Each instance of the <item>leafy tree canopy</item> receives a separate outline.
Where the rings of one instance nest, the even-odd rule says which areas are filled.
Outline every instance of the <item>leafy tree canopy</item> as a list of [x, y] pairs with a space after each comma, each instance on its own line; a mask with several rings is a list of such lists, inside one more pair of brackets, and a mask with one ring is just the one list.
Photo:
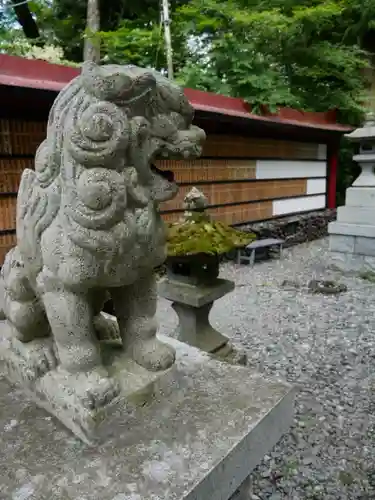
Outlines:
[[[360, 115], [368, 78], [373, 79], [371, 68], [375, 52], [375, 0], [171, 0], [172, 35], [176, 78], [182, 84], [195, 88], [241, 97], [254, 105], [254, 111], [259, 112], [265, 104], [273, 111], [279, 106], [289, 106], [310, 110], [325, 110], [338, 107], [343, 119], [355, 123]], [[100, 1], [101, 28], [100, 38], [103, 60], [107, 61], [153, 67], [163, 70], [166, 66], [163, 37], [160, 23], [159, 0], [140, 0], [133, 2], [122, 0]], [[82, 60], [82, 45], [85, 29], [87, 0], [33, 0], [27, 5], [39, 29], [39, 42], [63, 48], [63, 58], [78, 62]], [[1, 49], [12, 52], [15, 41], [20, 39], [20, 30], [14, 28], [15, 12], [8, 11], [0, 20]]]

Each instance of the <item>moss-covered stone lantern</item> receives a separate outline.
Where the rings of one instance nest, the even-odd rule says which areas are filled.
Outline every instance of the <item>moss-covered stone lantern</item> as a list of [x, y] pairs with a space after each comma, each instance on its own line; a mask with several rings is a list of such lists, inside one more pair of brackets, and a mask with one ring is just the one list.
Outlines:
[[167, 276], [161, 282], [159, 286], [159, 294], [172, 301], [172, 305], [179, 318], [178, 339], [214, 355], [226, 361], [242, 364], [246, 363], [246, 356], [234, 349], [228, 338], [212, 327], [209, 321], [209, 315], [214, 302], [234, 289], [234, 282], [219, 278], [219, 268], [220, 256], [230, 251], [234, 248], [247, 245], [256, 237], [252, 234], [238, 231], [220, 222], [211, 220], [206, 211], [207, 200], [203, 193], [194, 187], [186, 196], [184, 200], [185, 213], [182, 222], [170, 224], [168, 228], [167, 245]]
[[185, 211], [184, 218], [181, 222], [170, 224], [168, 228], [167, 247], [167, 259], [166, 263], [168, 276], [172, 279], [196, 285], [214, 283], [218, 276], [220, 257], [237, 247], [247, 246], [255, 238], [254, 234], [239, 231], [218, 221], [212, 221], [206, 211], [207, 199], [203, 193], [194, 187], [184, 198], [184, 205]]

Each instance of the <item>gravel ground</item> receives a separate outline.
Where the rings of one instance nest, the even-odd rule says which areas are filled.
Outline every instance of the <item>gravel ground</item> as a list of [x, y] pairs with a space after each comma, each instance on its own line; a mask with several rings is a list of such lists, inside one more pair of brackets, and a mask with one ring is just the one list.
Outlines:
[[[265, 374], [280, 376], [299, 387], [296, 403], [294, 425], [290, 431], [269, 454], [252, 474], [251, 500], [311, 499], [338, 500], [375, 499], [375, 337], [375, 285], [356, 276], [344, 275], [327, 269], [328, 246], [327, 239], [285, 250], [283, 259], [256, 264], [253, 268], [224, 264], [221, 275], [236, 282], [236, 291], [216, 302], [211, 315], [213, 325], [231, 337], [234, 343], [247, 349], [250, 364]], [[338, 295], [326, 296], [309, 294], [306, 289], [281, 286], [284, 279], [293, 280], [305, 286], [310, 279], [333, 279], [348, 286], [348, 292]], [[178, 321], [167, 300], [160, 299], [158, 313], [163, 333], [171, 335]]]

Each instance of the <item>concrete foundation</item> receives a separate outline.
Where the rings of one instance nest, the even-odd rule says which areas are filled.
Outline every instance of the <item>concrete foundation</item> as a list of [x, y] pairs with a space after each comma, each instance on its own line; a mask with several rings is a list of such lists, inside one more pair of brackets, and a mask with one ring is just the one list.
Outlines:
[[162, 338], [177, 349], [177, 359], [173, 381], [145, 405], [135, 407], [131, 413], [116, 412], [112, 420], [112, 433], [100, 447], [89, 447], [76, 438], [56, 419], [27, 399], [22, 391], [9, 385], [4, 379], [0, 379], [0, 413], [1, 439], [0, 468], [1, 472], [0, 499], [77, 500], [226, 500], [230, 499], [243, 500], [247, 498], [248, 476], [292, 424], [294, 391], [290, 386], [277, 380], [267, 379], [246, 367], [235, 366], [217, 361], [195, 348], [168, 338]]

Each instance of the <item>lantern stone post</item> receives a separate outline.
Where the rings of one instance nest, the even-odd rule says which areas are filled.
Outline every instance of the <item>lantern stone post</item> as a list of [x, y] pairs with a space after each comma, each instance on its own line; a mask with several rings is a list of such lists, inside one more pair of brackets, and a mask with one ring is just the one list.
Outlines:
[[352, 158], [358, 163], [362, 170], [360, 175], [346, 191], [346, 204], [337, 209], [337, 220], [330, 223], [328, 228], [330, 244], [330, 255], [332, 264], [337, 268], [344, 271], [352, 271], [356, 272], [375, 271], [375, 176], [374, 172], [375, 162], [375, 115], [371, 112], [367, 117], [364, 125], [346, 136], [351, 141], [359, 145], [359, 152]]

